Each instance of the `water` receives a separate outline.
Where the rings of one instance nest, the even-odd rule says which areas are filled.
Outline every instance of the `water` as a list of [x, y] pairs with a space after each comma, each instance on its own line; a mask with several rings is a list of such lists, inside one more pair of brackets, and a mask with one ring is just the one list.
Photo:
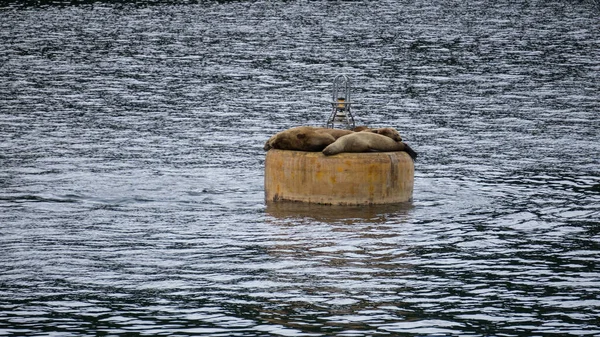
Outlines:
[[[592, 1], [421, 1], [308, 1], [135, 2], [0, 2], [0, 335], [29, 336], [139, 335], [276, 336], [600, 336], [600, 269], [598, 265], [600, 212], [600, 27], [598, 4]], [[414, 202], [408, 205], [348, 208], [296, 204], [265, 205], [263, 187], [264, 141], [275, 132], [296, 125], [320, 125], [326, 122], [331, 81], [340, 72], [353, 78], [358, 124], [396, 127], [420, 156], [416, 165]]]

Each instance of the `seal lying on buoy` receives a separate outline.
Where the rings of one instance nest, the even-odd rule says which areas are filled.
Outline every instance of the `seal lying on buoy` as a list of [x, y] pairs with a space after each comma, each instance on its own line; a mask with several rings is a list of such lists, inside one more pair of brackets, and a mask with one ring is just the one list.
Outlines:
[[366, 126], [360, 126], [353, 128], [352, 131], [357, 132], [368, 132], [377, 133], [391, 138], [396, 141], [401, 141], [402, 139], [399, 133], [396, 129], [391, 127], [375, 128], [370, 128]]
[[406, 151], [414, 161], [415, 159], [416, 161], [417, 153], [405, 143], [393, 140], [392, 138], [376, 133], [361, 131], [342, 136], [326, 147], [322, 152], [328, 156], [338, 154], [344, 152], [372, 152], [374, 151], [381, 152]]
[[[282, 131], [269, 138], [266, 142], [263, 148], [266, 151], [273, 149], [319, 152], [339, 138], [346, 135], [354, 133], [354, 131], [348, 130], [317, 127], [305, 126], [299, 126]], [[388, 137], [396, 141], [401, 141], [402, 139], [399, 133], [396, 129], [389, 127], [372, 129], [365, 127], [357, 127], [356, 131], [375, 133]]]
[[402, 139], [399, 132], [395, 129], [390, 127], [383, 127], [385, 128], [380, 128], [372, 129], [368, 128], [361, 131], [362, 132], [369, 132], [379, 134], [390, 138], [394, 140], [395, 141], [402, 141]]
[[267, 151], [272, 148], [276, 149], [287, 150], [305, 151], [318, 152], [323, 150], [327, 146], [342, 136], [353, 133], [353, 131], [347, 130], [305, 126], [299, 126], [282, 131], [276, 134], [267, 140], [264, 146], [264, 150]]

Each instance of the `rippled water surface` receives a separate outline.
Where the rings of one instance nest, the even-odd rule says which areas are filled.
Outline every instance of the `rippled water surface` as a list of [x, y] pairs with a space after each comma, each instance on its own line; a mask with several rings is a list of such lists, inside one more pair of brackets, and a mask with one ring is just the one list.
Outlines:
[[[0, 1], [0, 335], [337, 336], [600, 336], [600, 247], [600, 11], [595, 1], [264, 1], [97, 3], [49, 1]], [[416, 164], [414, 202], [408, 205], [346, 208], [297, 204], [265, 205], [263, 188], [264, 142], [274, 132], [297, 125], [320, 125], [326, 121], [332, 78], [342, 72], [353, 78], [358, 124], [396, 127], [420, 156]]]

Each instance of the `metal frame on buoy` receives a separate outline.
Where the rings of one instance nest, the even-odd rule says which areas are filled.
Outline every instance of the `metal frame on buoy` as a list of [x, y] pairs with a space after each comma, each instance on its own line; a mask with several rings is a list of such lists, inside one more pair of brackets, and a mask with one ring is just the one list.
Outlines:
[[350, 98], [351, 82], [347, 75], [340, 74], [335, 77], [333, 83], [332, 102], [331, 100], [332, 112], [327, 121], [327, 128], [334, 128], [338, 125], [340, 125], [344, 128], [351, 129], [355, 127], [354, 117], [351, 110], [351, 104], [353, 103]]

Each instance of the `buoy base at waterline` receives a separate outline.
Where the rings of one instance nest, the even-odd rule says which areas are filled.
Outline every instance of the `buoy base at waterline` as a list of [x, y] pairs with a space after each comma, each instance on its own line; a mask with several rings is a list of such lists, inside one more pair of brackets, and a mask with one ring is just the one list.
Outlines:
[[343, 153], [327, 157], [320, 152], [308, 152], [271, 149], [266, 153], [264, 182], [265, 186], [265, 198], [266, 202], [289, 201], [295, 201], [322, 204], [347, 205], [384, 204], [412, 201], [414, 181], [414, 162], [406, 152]]

